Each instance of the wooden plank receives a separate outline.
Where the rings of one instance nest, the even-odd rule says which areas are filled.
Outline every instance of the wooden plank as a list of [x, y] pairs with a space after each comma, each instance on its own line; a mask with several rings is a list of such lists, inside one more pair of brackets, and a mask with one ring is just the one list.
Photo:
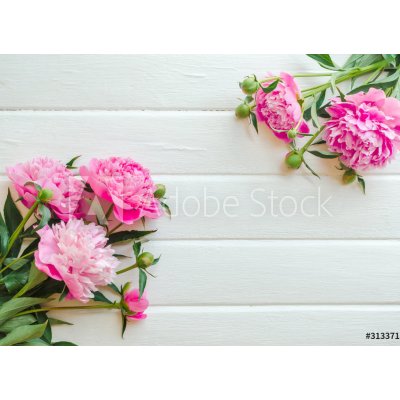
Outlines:
[[[232, 111], [222, 112], [130, 112], [0, 112], [0, 171], [4, 171], [5, 166], [29, 159], [38, 155], [46, 155], [66, 161], [78, 154], [82, 155], [81, 163], [86, 163], [91, 156], [102, 157], [111, 155], [130, 156], [147, 166], [153, 173], [172, 174], [285, 174], [289, 175], [310, 174], [304, 167], [294, 172], [287, 169], [284, 165], [284, 158], [289, 149], [264, 128], [258, 136], [246, 121], [237, 121]], [[341, 176], [341, 172], [336, 169], [337, 161], [322, 160], [309, 154], [307, 161], [321, 175]], [[370, 171], [373, 174], [400, 173], [400, 157], [387, 168]]]
[[[246, 76], [253, 73], [263, 76], [269, 71], [276, 73], [283, 71], [302, 72], [327, 71], [321, 69], [318, 64], [304, 55], [0, 55], [0, 109], [7, 109], [139, 109], [233, 109], [242, 93], [237, 84]], [[300, 80], [308, 87], [321, 82], [326, 82], [327, 78]], [[346, 57], [335, 57], [340, 64]]]
[[[159, 231], [153, 235], [155, 239], [355, 239], [400, 239], [400, 215], [397, 211], [400, 185], [400, 176], [369, 177], [367, 181], [367, 195], [363, 195], [357, 186], [348, 187], [339, 185], [337, 181], [329, 177], [319, 180], [313, 177], [287, 177], [271, 176], [267, 177], [249, 176], [155, 176], [155, 181], [165, 183], [168, 189], [169, 203], [173, 213], [172, 221], [167, 217], [146, 222], [146, 228], [155, 228]], [[3, 177], [0, 183], [0, 198], [4, 201], [9, 182]], [[142, 224], [138, 223], [135, 228], [142, 229]]]
[[84, 311], [65, 311], [49, 314], [74, 323], [73, 326], [55, 327], [54, 340], [70, 340], [82, 345], [398, 345], [400, 341], [395, 339], [389, 340], [366, 340], [366, 332], [397, 332], [400, 321], [400, 306], [270, 306], [269, 307], [153, 307], [148, 311], [149, 318], [144, 321], [129, 323], [124, 339], [120, 339], [120, 317], [117, 311], [93, 311], [89, 314]]

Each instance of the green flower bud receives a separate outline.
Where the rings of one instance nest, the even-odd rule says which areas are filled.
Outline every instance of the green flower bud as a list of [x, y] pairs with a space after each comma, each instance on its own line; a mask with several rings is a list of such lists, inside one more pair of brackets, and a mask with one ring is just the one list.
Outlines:
[[49, 189], [43, 189], [39, 191], [38, 196], [39, 200], [43, 203], [46, 203], [50, 201], [53, 197], [53, 192]]
[[157, 184], [156, 187], [156, 191], [154, 193], [154, 197], [158, 199], [159, 199], [164, 197], [166, 193], [166, 189], [165, 185], [161, 184]]
[[286, 155], [285, 162], [288, 167], [292, 169], [299, 169], [302, 164], [303, 160], [301, 155], [296, 151], [291, 151]]
[[243, 103], [236, 107], [235, 112], [236, 117], [241, 119], [249, 117], [250, 113], [250, 108], [248, 104]]
[[241, 84], [241, 88], [243, 92], [244, 93], [248, 95], [254, 94], [258, 89], [259, 87], [259, 83], [252, 77], [248, 77], [250, 78], [246, 78]]
[[297, 135], [297, 131], [294, 129], [292, 129], [287, 132], [287, 137], [290, 139], [294, 139]]
[[143, 268], [144, 269], [149, 267], [153, 264], [154, 260], [154, 256], [150, 253], [148, 252], [144, 252], [140, 254], [137, 259], [137, 264], [139, 268]]
[[357, 176], [356, 172], [353, 170], [348, 170], [343, 174], [342, 179], [343, 183], [346, 184], [350, 184], [354, 182]]

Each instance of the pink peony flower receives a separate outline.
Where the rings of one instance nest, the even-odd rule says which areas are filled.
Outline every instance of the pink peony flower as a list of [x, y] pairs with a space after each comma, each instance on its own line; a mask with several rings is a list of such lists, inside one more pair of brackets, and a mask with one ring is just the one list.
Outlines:
[[131, 312], [136, 313], [127, 317], [128, 319], [135, 320], [145, 319], [148, 316], [144, 312], [148, 307], [149, 303], [146, 297], [146, 293], [145, 291], [139, 301], [139, 289], [135, 289], [128, 292], [124, 295], [124, 300]]
[[61, 222], [52, 226], [47, 226], [38, 231], [40, 238], [38, 249], [35, 253], [35, 261], [37, 268], [55, 280], [64, 281], [69, 291], [69, 298], [73, 298], [85, 303], [93, 296], [93, 291], [97, 291], [97, 286], [103, 286], [111, 283], [115, 274], [114, 270], [120, 262], [113, 256], [114, 251], [110, 246], [106, 246], [107, 242], [104, 228], [93, 223], [85, 224], [83, 220], [71, 219], [67, 223]]
[[39, 185], [43, 188], [49, 189], [53, 192], [53, 196], [48, 205], [61, 220], [66, 221], [73, 217], [81, 217], [80, 203], [84, 187], [83, 182], [73, 176], [72, 172], [64, 165], [58, 161], [45, 157], [39, 157], [24, 163], [20, 163], [12, 167], [7, 168], [6, 173], [13, 183], [16, 190], [21, 198], [22, 203], [29, 208], [33, 205], [38, 194], [36, 188], [32, 185], [24, 185], [29, 182], [33, 182]]
[[142, 217], [157, 218], [162, 215], [159, 203], [153, 194], [156, 189], [151, 177], [149, 171], [138, 163], [129, 158], [112, 157], [102, 160], [96, 159], [92, 159], [87, 167], [83, 165], [80, 169], [81, 176], [91, 187], [97, 196], [114, 204], [113, 212], [117, 220], [126, 224], [131, 224]]
[[[302, 110], [298, 101], [301, 96], [301, 92], [294, 79], [291, 75], [283, 72], [280, 75], [281, 80], [275, 89], [268, 93], [264, 93], [262, 89], [258, 90], [255, 97], [256, 103], [256, 111], [257, 119], [261, 122], [265, 122], [272, 131], [276, 137], [288, 143], [293, 140], [287, 137], [287, 131], [296, 128], [299, 133], [309, 133], [309, 127], [302, 117]], [[274, 80], [261, 84], [267, 88]]]
[[330, 151], [341, 153], [340, 161], [350, 168], [357, 170], [365, 170], [371, 167], [383, 167], [393, 158], [400, 148], [400, 101], [394, 98], [386, 98], [385, 92], [371, 87], [367, 93], [362, 92], [352, 95], [346, 95], [344, 103], [338, 98], [332, 99], [332, 105], [326, 109], [332, 118], [326, 124], [326, 129], [323, 137], [326, 141]]

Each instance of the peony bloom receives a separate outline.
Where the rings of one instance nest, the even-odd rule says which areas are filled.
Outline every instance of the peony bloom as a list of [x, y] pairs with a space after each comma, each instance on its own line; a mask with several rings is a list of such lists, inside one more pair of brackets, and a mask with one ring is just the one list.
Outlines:
[[[256, 113], [258, 121], [265, 122], [275, 135], [278, 138], [286, 142], [293, 141], [287, 137], [287, 131], [297, 127], [297, 131], [301, 133], [309, 133], [309, 128], [307, 124], [303, 119], [302, 114], [302, 109], [298, 101], [301, 96], [301, 92], [294, 79], [291, 75], [283, 72], [280, 75], [281, 80], [275, 89], [268, 93], [264, 93], [262, 89], [258, 90], [255, 98], [256, 102]], [[261, 84], [267, 88], [273, 81], [273, 80]]]
[[81, 176], [91, 187], [94, 192], [97, 196], [110, 202], [114, 205], [113, 209], [115, 217], [121, 222], [127, 224], [131, 224], [142, 217], [157, 218], [161, 216], [161, 212], [159, 202], [154, 196], [155, 186], [150, 175], [149, 171], [138, 163], [129, 158], [111, 157], [107, 159], [92, 159], [87, 167], [83, 165], [80, 169]]
[[139, 301], [139, 289], [135, 289], [128, 292], [124, 295], [124, 300], [131, 312], [135, 314], [126, 317], [129, 319], [134, 320], [146, 319], [147, 315], [143, 313], [148, 307], [149, 303], [146, 297], [146, 291], [142, 296]]
[[67, 223], [61, 222], [50, 227], [46, 226], [38, 232], [40, 239], [38, 249], [35, 253], [35, 263], [38, 269], [55, 280], [64, 281], [69, 291], [69, 298], [73, 298], [85, 303], [93, 296], [92, 292], [97, 290], [97, 286], [103, 286], [111, 283], [115, 274], [114, 270], [120, 262], [113, 256], [114, 251], [110, 246], [106, 246], [107, 242], [104, 228], [93, 223], [85, 224], [83, 220], [71, 219]]
[[352, 95], [346, 95], [344, 103], [338, 98], [332, 99], [332, 105], [326, 109], [332, 118], [326, 124], [326, 129], [323, 136], [326, 141], [330, 151], [341, 153], [340, 161], [348, 167], [357, 170], [365, 170], [371, 167], [383, 167], [392, 159], [400, 148], [400, 101], [394, 98], [386, 98], [385, 92], [371, 87], [367, 93], [362, 92]]
[[33, 182], [39, 185], [43, 188], [49, 189], [53, 192], [53, 196], [48, 205], [58, 217], [64, 221], [68, 221], [71, 217], [81, 217], [80, 203], [84, 187], [83, 182], [73, 176], [72, 172], [64, 165], [58, 161], [45, 157], [39, 157], [24, 163], [20, 163], [12, 167], [7, 168], [7, 174], [13, 183], [16, 190], [21, 198], [22, 203], [29, 208], [34, 204], [38, 193], [34, 186], [26, 183]]

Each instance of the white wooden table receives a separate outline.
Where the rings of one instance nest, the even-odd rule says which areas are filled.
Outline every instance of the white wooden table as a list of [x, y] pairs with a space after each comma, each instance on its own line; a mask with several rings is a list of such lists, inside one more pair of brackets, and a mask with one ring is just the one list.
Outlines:
[[[338, 173], [331, 164], [314, 159], [310, 161], [323, 177], [320, 181], [302, 170], [290, 174], [281, 165], [286, 149], [264, 129], [258, 136], [247, 125], [234, 119], [233, 110], [241, 94], [236, 83], [249, 73], [263, 74], [268, 71], [312, 72], [318, 69], [313, 61], [301, 56], [3, 56], [0, 61], [0, 148], [1, 194], [3, 200], [8, 183], [4, 173], [5, 166], [39, 155], [47, 155], [67, 161], [73, 156], [82, 154], [81, 164], [92, 158], [111, 155], [130, 156], [150, 168], [156, 181], [165, 183], [171, 196], [177, 189], [181, 200], [169, 202], [178, 215], [171, 220], [164, 218], [148, 225], [159, 228], [147, 248], [163, 258], [154, 270], [158, 277], [149, 281], [148, 291], [151, 304], [146, 321], [129, 324], [124, 340], [120, 339], [120, 317], [115, 312], [63, 312], [62, 317], [76, 325], [55, 328], [54, 339], [74, 341], [82, 345], [104, 344], [113, 345], [265, 345], [399, 344], [394, 340], [365, 340], [366, 332], [400, 332], [400, 212], [400, 161], [395, 162], [385, 170], [366, 175], [367, 196], [356, 187], [342, 187]], [[240, 205], [233, 218], [220, 211], [212, 218], [204, 215], [204, 191], [221, 201], [228, 196], [237, 196]], [[306, 195], [319, 196], [329, 212], [311, 217], [294, 210], [294, 202], [299, 206]], [[278, 198], [274, 217], [270, 211], [258, 218], [249, 215], [262, 209], [249, 195], [258, 188], [256, 199], [265, 199], [273, 192]], [[197, 195], [201, 203], [201, 213], [192, 217], [183, 215], [183, 198]], [[310, 199], [307, 208], [308, 215], [317, 209], [317, 200]], [[195, 211], [196, 204], [188, 199], [184, 206], [189, 214]], [[208, 213], [216, 211], [210, 199]], [[290, 195], [292, 200], [281, 200]]]

